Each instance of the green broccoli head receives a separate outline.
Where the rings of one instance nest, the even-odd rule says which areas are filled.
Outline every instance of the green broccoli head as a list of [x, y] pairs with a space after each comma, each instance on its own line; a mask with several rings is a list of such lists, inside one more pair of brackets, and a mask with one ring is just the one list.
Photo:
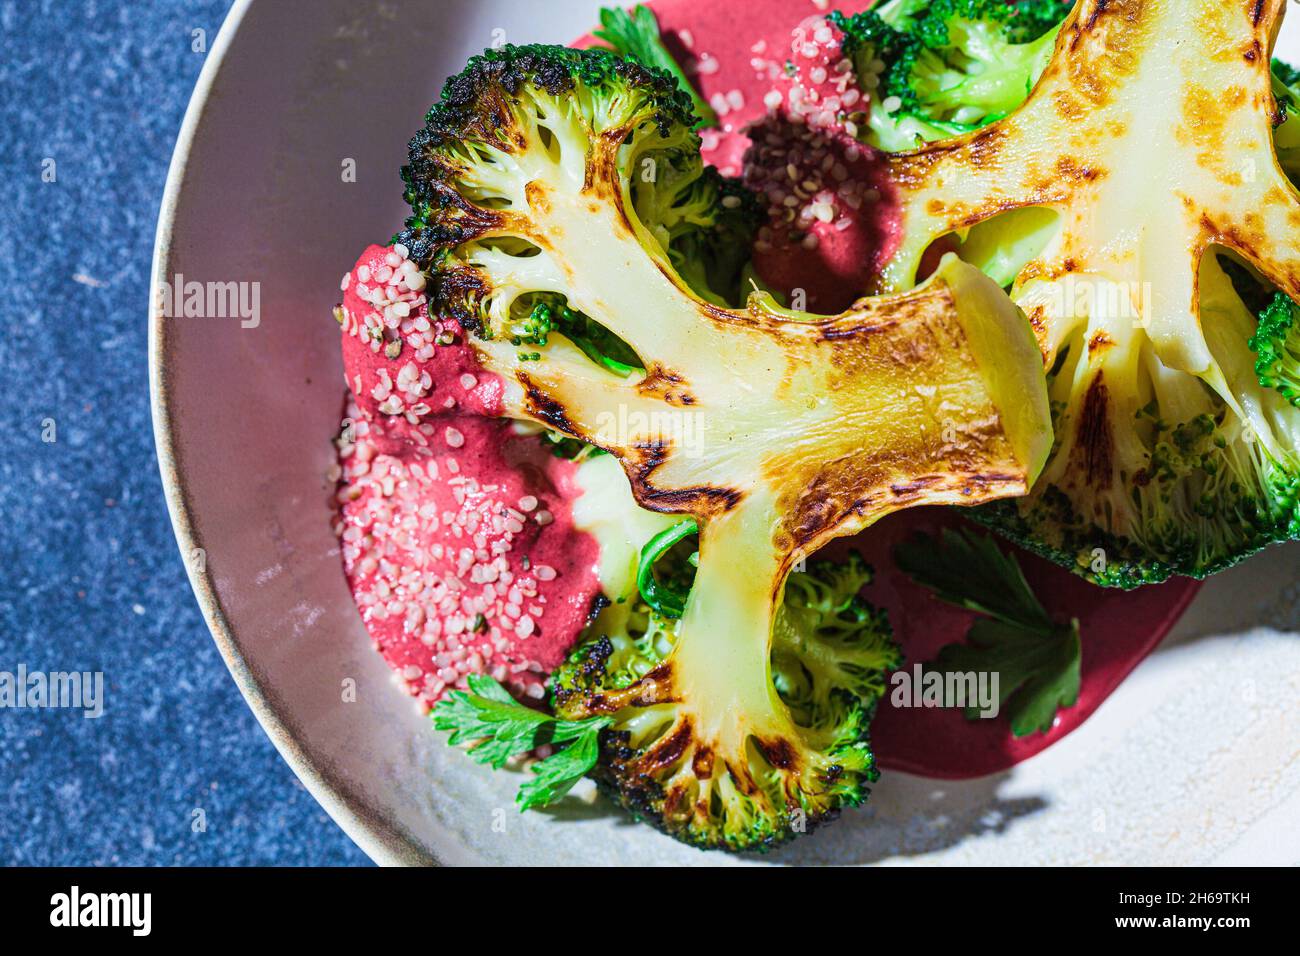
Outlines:
[[657, 218], [647, 209], [648, 220], [664, 234], [660, 242], [680, 276], [697, 295], [714, 305], [729, 307], [743, 305], [750, 290], [742, 279], [750, 262], [754, 236], [766, 217], [766, 210], [756, 195], [737, 180], [724, 177], [713, 167], [707, 167], [693, 182], [688, 197], [665, 210], [663, 194], [656, 190], [654, 201], [662, 210]]
[[433, 307], [469, 328], [506, 338], [528, 338], [520, 332], [541, 300], [550, 308], [570, 290], [568, 276], [538, 244], [523, 234], [515, 212], [530, 209], [529, 183], [539, 182], [583, 185], [592, 148], [609, 150], [622, 176], [605, 188], [619, 190], [651, 243], [675, 265], [689, 266], [683, 275], [699, 295], [719, 305], [739, 294], [741, 273], [758, 219], [757, 202], [702, 162], [691, 99], [671, 75], [601, 49], [579, 50], [547, 46], [505, 46], [472, 58], [464, 71], [449, 81], [410, 146], [410, 162], [402, 171], [412, 212], [398, 238], [435, 275]]
[[860, 593], [873, 577], [872, 570], [855, 550], [842, 561], [812, 560], [805, 571], [792, 573], [786, 584], [784, 601], [776, 620], [773, 644], [773, 678], [779, 695], [795, 716], [796, 723], [804, 727], [833, 725], [846, 717], [852, 708], [863, 707], [870, 716], [886, 689], [886, 674], [902, 665], [902, 657], [891, 630], [886, 613], [867, 602]]
[[[1296, 387], [1300, 336], [1293, 333], [1291, 300], [1280, 293], [1256, 318], [1247, 303], [1260, 297], [1261, 290], [1241, 287], [1258, 280], [1231, 259], [1208, 256], [1200, 268], [1200, 317], [1215, 363], [1206, 380], [1132, 362], [1134, 344], [1118, 337], [1107, 343], [1107, 363], [1098, 377], [1088, 375], [1087, 346], [1081, 335], [1062, 349], [1048, 379], [1057, 439], [1054, 458], [1034, 496], [1017, 503], [997, 503], [971, 512], [975, 518], [1043, 556], [1074, 569], [1101, 585], [1129, 589], [1180, 575], [1203, 579], [1278, 541], [1300, 538], [1300, 452], [1300, 418]], [[1116, 405], [1127, 409], [1126, 418], [1114, 422], [1115, 439], [1097, 433], [1089, 419]], [[1098, 481], [1099, 468], [1113, 469], [1124, 481]]]
[[1008, 3], [1004, 0], [893, 0], [848, 18], [836, 11], [828, 19], [845, 34], [844, 48], [862, 85], [870, 88], [871, 107], [866, 126], [866, 141], [886, 151], [904, 151], [926, 142], [959, 135], [992, 122], [1022, 104], [1053, 53], [1057, 31], [1073, 4], [1056, 2]]
[[1273, 92], [1277, 107], [1274, 134], [1274, 144], [1281, 167], [1293, 183], [1300, 182], [1300, 72], [1290, 65], [1278, 59], [1272, 59]]
[[1026, 43], [1034, 41], [1050, 33], [1054, 35], [1076, 4], [1076, 0], [1010, 0], [1006, 3], [1007, 9], [1007, 34], [1014, 43]]
[[1258, 327], [1249, 342], [1249, 347], [1256, 355], [1255, 370], [1261, 385], [1276, 391], [1294, 406], [1300, 407], [1300, 324], [1295, 303], [1285, 294], [1278, 292], [1270, 303], [1260, 312]]
[[[643, 599], [608, 606], [552, 682], [556, 713], [565, 720], [601, 714], [613, 720], [602, 736], [600, 761], [593, 775], [603, 790], [636, 815], [692, 846], [740, 851], [765, 850], [802, 833], [865, 799], [878, 774], [868, 739], [869, 722], [886, 687], [886, 674], [902, 662], [885, 615], [859, 596], [872, 574], [857, 553], [842, 562], [817, 560], [789, 576], [773, 630], [768, 687], [756, 690], [776, 699], [789, 717], [782, 736], [751, 736], [737, 754], [714, 753], [692, 734], [698, 703], [685, 694], [672, 662], [679, 621], [655, 612]], [[744, 671], [720, 656], [711, 665], [727, 675]]]
[[[943, 235], [958, 239], [960, 254], [1007, 288], [1035, 327], [1045, 363], [1055, 438], [1048, 465], [1027, 498], [982, 510], [981, 518], [1025, 546], [1102, 584], [1130, 588], [1179, 574], [1203, 579], [1270, 544], [1298, 537], [1296, 494], [1300, 465], [1300, 412], [1292, 402], [1295, 363], [1289, 309], [1270, 305], [1277, 289], [1300, 299], [1295, 249], [1300, 248], [1300, 199], [1279, 169], [1273, 97], [1280, 82], [1264, 57], [1223, 58], [1219, 49], [1268, 47], [1282, 7], [1275, 2], [1255, 18], [1234, 5], [1207, 5], [1205, 22], [1189, 32], [1180, 5], [1147, 5], [1121, 15], [1111, 6], [1087, 0], [1026, 102], [1007, 118], [962, 139], [888, 157], [892, 177], [899, 185], [902, 245], [885, 269], [884, 289], [908, 289], [928, 246]], [[1187, 137], [1165, 135], [1187, 125], [1189, 115], [1214, 115], [1216, 129]], [[1118, 43], [1131, 44], [1124, 69], [1113, 69]], [[1216, 90], [1245, 90], [1250, 94], [1218, 100]], [[1079, 77], [1095, 77], [1098, 83], [1081, 92]]]

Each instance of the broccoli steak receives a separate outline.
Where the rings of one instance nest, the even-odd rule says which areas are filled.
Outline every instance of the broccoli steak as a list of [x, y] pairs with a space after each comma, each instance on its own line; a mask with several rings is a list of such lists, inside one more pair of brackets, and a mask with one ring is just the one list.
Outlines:
[[[631, 683], [609, 654], [593, 656], [556, 702], [562, 717], [610, 716], [597, 774], [626, 806], [689, 843], [739, 849], [771, 845], [864, 798], [876, 769], [865, 735], [879, 682], [829, 663], [809, 672], [821, 683], [801, 690], [792, 676], [773, 681], [773, 636], [793, 564], [835, 537], [855, 533], [891, 511], [922, 504], [976, 504], [1025, 493], [1049, 450], [1048, 410], [1037, 350], [1024, 315], [980, 271], [950, 256], [926, 285], [897, 297], [862, 301], [844, 315], [826, 317], [790, 312], [756, 292], [744, 310], [725, 309], [713, 293], [731, 282], [738, 262], [725, 251], [746, 228], [750, 199], [703, 169], [689, 103], [670, 76], [597, 50], [507, 46], [475, 58], [448, 86], [412, 144], [405, 176], [413, 212], [401, 239], [429, 275], [431, 304], [466, 327], [483, 366], [502, 377], [505, 415], [535, 422], [608, 451], [621, 465], [641, 508], [692, 516], [699, 528], [698, 570], [664, 658]], [[846, 604], [803, 595], [791, 619], [839, 613]], [[784, 672], [805, 648], [791, 640], [778, 656]], [[683, 276], [675, 249], [701, 267]]]

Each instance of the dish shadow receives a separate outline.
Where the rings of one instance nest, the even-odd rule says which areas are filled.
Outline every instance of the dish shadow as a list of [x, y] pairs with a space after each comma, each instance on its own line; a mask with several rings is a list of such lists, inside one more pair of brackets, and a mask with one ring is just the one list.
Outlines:
[[1158, 654], [1177, 646], [1207, 638], [1237, 636], [1262, 627], [1300, 636], [1300, 542], [1272, 546], [1232, 568], [1219, 573], [1207, 580], [1186, 612], [1153, 653]]
[[772, 852], [766, 859], [781, 865], [861, 865], [917, 857], [954, 847], [968, 840], [1005, 833], [1021, 820], [1048, 808], [1048, 800], [1038, 796], [1002, 798], [998, 790], [1013, 776], [1010, 771], [970, 780], [954, 781], [920, 777], [900, 772], [885, 773], [866, 806], [843, 813], [840, 818], [788, 845]]
[[[956, 846], [967, 840], [1005, 833], [1019, 821], [1048, 808], [1048, 800], [1037, 796], [1003, 798], [997, 793], [1012, 775], [1010, 771], [966, 781], [945, 781], [892, 771], [883, 776], [866, 806], [841, 813], [840, 817], [793, 842], [766, 854], [739, 857], [747, 862], [787, 866], [834, 865], [864, 865], [922, 856]], [[617, 826], [644, 827], [603, 795], [590, 800], [571, 796], [557, 804], [537, 811], [560, 823], [610, 818]], [[721, 858], [701, 851], [700, 866]]]

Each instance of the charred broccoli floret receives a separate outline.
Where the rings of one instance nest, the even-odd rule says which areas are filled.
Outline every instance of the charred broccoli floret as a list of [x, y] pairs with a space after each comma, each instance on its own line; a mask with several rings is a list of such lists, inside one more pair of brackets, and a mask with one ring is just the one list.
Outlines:
[[[771, 672], [786, 579], [797, 562], [837, 536], [855, 533], [889, 512], [920, 504], [975, 504], [1025, 492], [1050, 445], [1046, 396], [1031, 330], [1005, 294], [978, 270], [949, 256], [925, 285], [901, 297], [859, 301], [848, 314], [828, 317], [788, 311], [756, 292], [743, 310], [720, 307], [686, 281], [672, 255], [677, 185], [699, 162], [693, 116], [670, 77], [602, 51], [507, 46], [471, 60], [414, 140], [406, 177], [414, 211], [402, 240], [427, 273], [431, 306], [461, 322], [485, 372], [501, 377], [501, 414], [541, 424], [611, 453], [585, 462], [581, 472], [618, 465], [640, 510], [689, 517], [699, 530], [695, 573], [672, 629], [671, 649], [646, 672], [632, 664], [668, 640], [666, 628], [646, 622], [627, 647], [611, 640], [588, 653], [563, 700], [565, 713], [610, 713], [630, 738], [603, 744], [594, 772], [672, 833], [725, 846], [762, 845], [790, 832], [796, 811], [812, 820], [861, 799], [873, 764], [864, 736], [870, 708], [827, 691], [828, 674], [860, 695], [874, 687], [856, 644], [840, 633], [861, 611], [833, 593], [792, 596], [788, 620], [817, 621], [826, 658], [780, 682], [796, 698], [786, 704]], [[551, 297], [625, 345], [638, 360], [629, 375], [594, 360], [554, 322], [521, 358], [517, 324], [534, 313], [539, 297]], [[630, 613], [633, 549], [623, 549], [622, 580], [607, 614]], [[656, 763], [677, 768], [673, 779], [643, 776]], [[879, 621], [863, 613], [863, 632], [877, 633]], [[735, 812], [728, 823], [704, 823]]]
[[[630, 174], [621, 186], [642, 227], [701, 297], [720, 305], [740, 295], [740, 277], [762, 210], [747, 190], [702, 163], [689, 97], [672, 77], [605, 51], [529, 46], [486, 51], [470, 69], [450, 81], [411, 144], [409, 165], [402, 170], [413, 212], [401, 237], [417, 243], [411, 256], [426, 258], [434, 247], [456, 250], [440, 266], [448, 274], [458, 269], [468, 282], [475, 269], [488, 266], [497, 280], [491, 290], [451, 285], [439, 305], [466, 327], [496, 329], [521, 323], [535, 306], [535, 297], [517, 293], [560, 286], [563, 278], [543, 271], [554, 264], [526, 237], [490, 238], [483, 234], [486, 216], [528, 204], [520, 190], [543, 168], [563, 177], [584, 176], [589, 137], [595, 129], [618, 129], [635, 119], [629, 138], [616, 147]], [[512, 129], [524, 142], [546, 147], [529, 153], [502, 139]], [[515, 98], [523, 76], [535, 77], [525, 102]], [[460, 236], [482, 236], [478, 241], [460, 242]], [[487, 91], [490, 103], [477, 98]]]
[[767, 749], [759, 739], [709, 774], [700, 774], [700, 765], [714, 761], [713, 755], [682, 739], [681, 707], [673, 702], [611, 709], [592, 705], [654, 680], [674, 649], [679, 621], [654, 612], [643, 600], [608, 607], [552, 682], [555, 711], [562, 720], [588, 720], [598, 708], [609, 722], [602, 731], [602, 749], [610, 755], [592, 774], [603, 790], [640, 818], [693, 845], [742, 851], [766, 850], [865, 800], [877, 775], [867, 727], [886, 686], [887, 673], [902, 663], [885, 614], [865, 601], [859, 592], [871, 581], [871, 571], [855, 552], [842, 562], [818, 560], [790, 574], [772, 635], [769, 681], [805, 741], [804, 750], [794, 756]]
[[849, 18], [836, 11], [827, 18], [845, 34], [844, 50], [872, 101], [863, 136], [868, 143], [886, 151], [903, 151], [976, 129], [1004, 116], [1022, 104], [1053, 53], [1058, 28], [1073, 4], [1057, 2], [1008, 3], [1004, 0], [891, 0]]
[[[1095, 0], [1084, 0], [1061, 29], [1067, 35], [1027, 102], [1007, 118], [957, 140], [888, 159], [900, 194], [904, 242], [887, 267], [882, 289], [910, 289], [928, 245], [943, 235], [961, 239], [961, 252], [1006, 285], [1035, 326], [1047, 373], [1057, 435], [1051, 458], [1030, 497], [984, 510], [981, 518], [1023, 544], [1103, 584], [1130, 588], [1177, 574], [1203, 578], [1274, 542], [1300, 537], [1296, 493], [1300, 477], [1300, 414], [1286, 391], [1294, 344], [1284, 302], [1255, 317], [1278, 290], [1289, 303], [1300, 296], [1300, 196], [1279, 170], [1273, 146], [1275, 81], [1267, 56], [1283, 4], [1268, 0], [1255, 12], [1230, 4], [1163, 3], [1121, 8]], [[1220, 51], [1240, 48], [1252, 55], [1225, 58]]]

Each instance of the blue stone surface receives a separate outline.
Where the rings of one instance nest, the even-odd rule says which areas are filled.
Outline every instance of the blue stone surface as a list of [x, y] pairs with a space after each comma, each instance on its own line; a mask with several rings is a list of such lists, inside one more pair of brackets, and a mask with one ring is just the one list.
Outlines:
[[0, 708], [0, 864], [270, 865], [365, 864], [366, 859], [297, 781], [246, 708], [207, 631], [187, 582], [166, 512], [151, 435], [146, 358], [148, 284], [157, 213], [176, 134], [205, 54], [192, 51], [193, 30], [205, 30], [209, 49], [229, 5], [225, 0], [0, 0], [0, 365], [7, 450], [0, 458], [0, 671], [103, 671], [105, 712], [94, 720], [75, 710]]

